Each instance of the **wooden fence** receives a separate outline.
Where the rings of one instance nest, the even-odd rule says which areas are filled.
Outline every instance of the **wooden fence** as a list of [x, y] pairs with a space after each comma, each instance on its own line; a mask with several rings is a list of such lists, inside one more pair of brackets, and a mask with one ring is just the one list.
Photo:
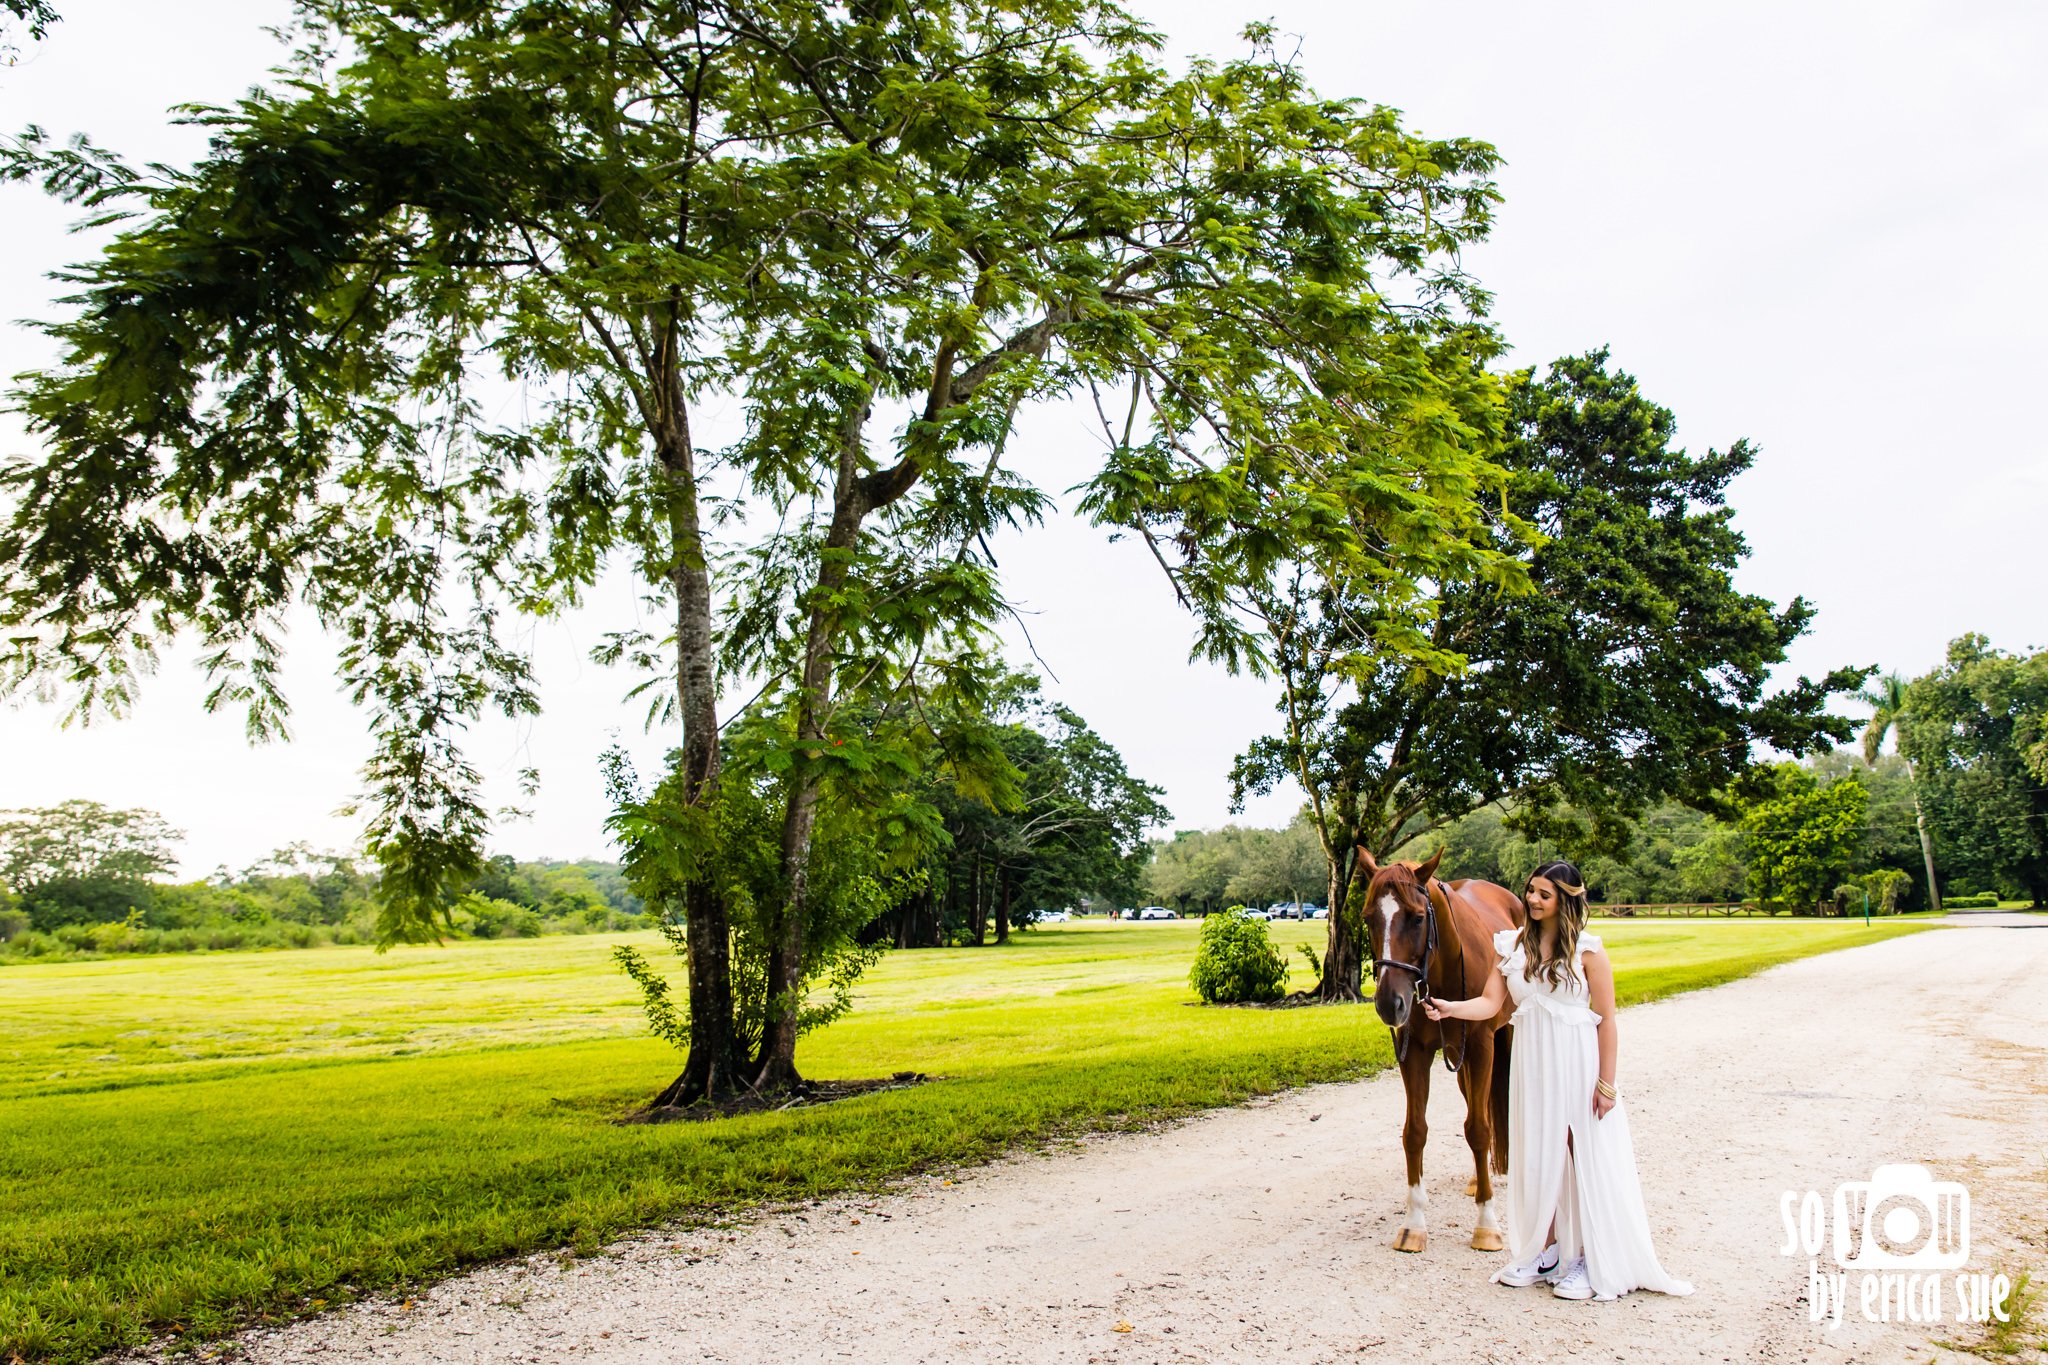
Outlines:
[[1639, 904], [1590, 904], [1589, 914], [1622, 917], [1674, 917], [1754, 915], [1759, 914], [1770, 915], [1777, 913], [1762, 906], [1755, 900], [1733, 903]]

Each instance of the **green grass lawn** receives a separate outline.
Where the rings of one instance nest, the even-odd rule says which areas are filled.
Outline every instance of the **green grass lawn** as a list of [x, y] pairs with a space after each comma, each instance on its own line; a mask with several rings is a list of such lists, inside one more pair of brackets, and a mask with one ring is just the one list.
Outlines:
[[[75, 1360], [164, 1331], [202, 1337], [537, 1248], [593, 1249], [626, 1230], [674, 1218], [711, 1219], [749, 1205], [873, 1185], [922, 1168], [978, 1160], [1021, 1142], [1165, 1118], [1298, 1084], [1366, 1076], [1391, 1061], [1387, 1031], [1364, 1009], [1243, 1010], [1197, 1008], [1185, 979], [1199, 925], [1082, 923], [1030, 931], [1009, 947], [892, 953], [867, 977], [856, 1013], [805, 1042], [799, 1060], [809, 1076], [853, 1079], [912, 1069], [942, 1078], [928, 1085], [787, 1113], [650, 1127], [610, 1123], [672, 1078], [680, 1058], [642, 1034], [635, 992], [607, 961], [616, 936], [571, 937], [375, 952], [352, 948], [0, 967], [0, 1357]], [[1623, 1004], [1729, 980], [1775, 963], [1920, 927], [1856, 921], [1594, 922], [1611, 947]], [[1322, 940], [1322, 924], [1274, 924], [1283, 948]]]

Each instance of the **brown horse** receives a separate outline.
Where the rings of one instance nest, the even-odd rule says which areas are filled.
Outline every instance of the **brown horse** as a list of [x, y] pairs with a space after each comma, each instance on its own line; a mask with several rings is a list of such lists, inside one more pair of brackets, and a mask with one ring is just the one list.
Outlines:
[[1421, 1252], [1427, 1247], [1427, 1199], [1422, 1177], [1431, 1064], [1440, 1049], [1464, 1094], [1467, 1112], [1464, 1130], [1476, 1166], [1466, 1191], [1478, 1201], [1472, 1248], [1498, 1252], [1505, 1247], [1493, 1204], [1492, 1175], [1508, 1171], [1508, 1073], [1512, 1032], [1507, 1005], [1490, 1021], [1431, 1020], [1417, 1005], [1418, 984], [1431, 998], [1466, 999], [1480, 995], [1497, 962], [1491, 939], [1498, 930], [1521, 926], [1526, 914], [1520, 899], [1505, 887], [1479, 880], [1437, 881], [1441, 850], [1425, 861], [1378, 864], [1363, 850], [1359, 856], [1372, 877], [1355, 906], [1365, 924], [1377, 983], [1373, 1002], [1381, 1020], [1395, 1030], [1396, 1052], [1407, 1098], [1403, 1134], [1408, 1180], [1407, 1213], [1393, 1243], [1395, 1250]]

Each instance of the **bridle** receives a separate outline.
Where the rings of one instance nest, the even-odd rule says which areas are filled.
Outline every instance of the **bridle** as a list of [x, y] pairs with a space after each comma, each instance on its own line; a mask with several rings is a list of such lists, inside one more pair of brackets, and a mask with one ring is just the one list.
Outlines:
[[[1415, 978], [1415, 1007], [1410, 1016], [1409, 1028], [1389, 1028], [1394, 1042], [1397, 1065], [1404, 1065], [1410, 1037], [1417, 1019], [1423, 1017], [1421, 1003], [1430, 998], [1429, 971], [1439, 940], [1437, 917], [1435, 911], [1436, 895], [1431, 894], [1432, 887], [1442, 894], [1447, 914], [1450, 910], [1449, 888], [1433, 876], [1422, 888], [1425, 900], [1425, 937], [1420, 965], [1378, 956], [1371, 959], [1375, 982], [1382, 966], [1410, 972]], [[1454, 1063], [1447, 1041], [1443, 1048], [1443, 1058], [1448, 1071], [1455, 1075], [1462, 1065], [1467, 1040], [1465, 1020], [1460, 1019], [1458, 1055]]]

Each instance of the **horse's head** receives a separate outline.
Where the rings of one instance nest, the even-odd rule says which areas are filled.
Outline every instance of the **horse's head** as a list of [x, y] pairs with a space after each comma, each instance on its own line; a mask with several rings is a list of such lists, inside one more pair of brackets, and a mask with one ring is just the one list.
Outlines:
[[1368, 852], [1360, 850], [1361, 863], [1371, 874], [1360, 908], [1366, 932], [1369, 959], [1379, 963], [1374, 1003], [1378, 1017], [1392, 1028], [1402, 1027], [1415, 1007], [1417, 981], [1428, 966], [1425, 959], [1431, 918], [1427, 886], [1439, 866], [1442, 850], [1421, 863], [1401, 862], [1378, 865]]

